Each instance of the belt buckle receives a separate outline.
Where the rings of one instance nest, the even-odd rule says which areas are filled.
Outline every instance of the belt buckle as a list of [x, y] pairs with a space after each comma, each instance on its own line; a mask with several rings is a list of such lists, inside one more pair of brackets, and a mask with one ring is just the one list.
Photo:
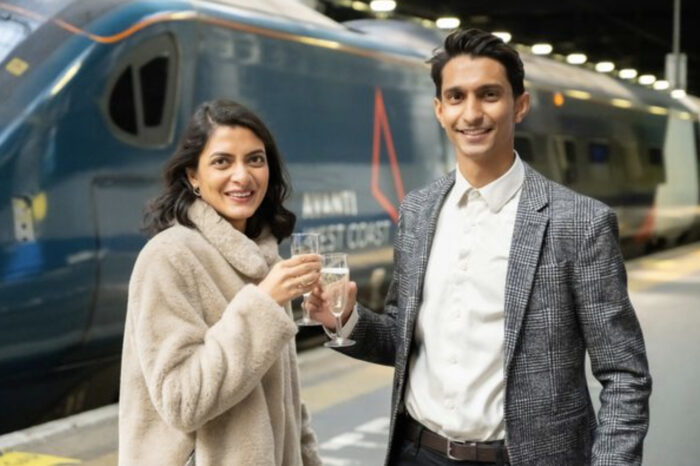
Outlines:
[[446, 438], [447, 443], [446, 448], [446, 454], [449, 459], [454, 460], [458, 460], [460, 459], [454, 456], [453, 456], [451, 451], [453, 443], [449, 438]]
[[447, 446], [446, 444], [446, 455], [450, 460], [461, 461], [465, 458], [455, 457], [452, 453], [452, 447], [457, 444], [461, 445], [465, 445], [469, 446], [470, 445], [475, 447], [477, 442], [461, 442], [453, 441], [446, 437]]

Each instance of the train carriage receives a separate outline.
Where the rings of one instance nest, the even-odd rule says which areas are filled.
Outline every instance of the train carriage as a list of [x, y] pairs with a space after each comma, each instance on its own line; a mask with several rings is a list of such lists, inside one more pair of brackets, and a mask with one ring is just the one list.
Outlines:
[[[349, 251], [352, 275], [360, 284], [363, 299], [378, 308], [391, 270], [391, 245], [402, 195], [453, 168], [452, 151], [432, 112], [434, 88], [424, 61], [441, 37], [435, 33], [396, 22], [355, 22], [341, 25], [292, 0], [147, 0], [0, 0], [0, 410], [0, 431], [6, 431], [115, 400], [129, 272], [146, 236], [141, 232], [143, 205], [159, 191], [161, 171], [192, 111], [202, 101], [227, 96], [250, 106], [270, 125], [288, 165], [294, 189], [289, 207], [299, 215], [298, 230], [320, 232], [324, 251]], [[528, 89], [533, 95], [533, 112], [518, 129], [516, 144], [522, 158], [551, 178], [612, 205], [620, 216], [622, 238], [627, 251], [643, 250], [650, 244], [690, 238], [698, 233], [698, 116], [670, 97], [552, 61], [524, 54]]]

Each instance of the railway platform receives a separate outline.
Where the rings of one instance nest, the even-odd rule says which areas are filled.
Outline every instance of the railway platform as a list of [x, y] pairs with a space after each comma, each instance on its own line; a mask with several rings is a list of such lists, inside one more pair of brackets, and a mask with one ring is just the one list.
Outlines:
[[[700, 242], [627, 262], [630, 293], [644, 332], [654, 384], [651, 400], [651, 425], [645, 445], [644, 465], [696, 466], [700, 453], [700, 442], [696, 441], [700, 427], [700, 399], [696, 396], [700, 378], [697, 359], [700, 354]], [[353, 360], [325, 348], [315, 348], [301, 352], [299, 359], [302, 378], [302, 395], [311, 411], [324, 463], [329, 466], [349, 466], [382, 465], [388, 432], [392, 369]], [[117, 405], [111, 405], [89, 412], [0, 436], [0, 466], [113, 466], [117, 464]], [[601, 386], [588, 372], [589, 387], [596, 403]]]

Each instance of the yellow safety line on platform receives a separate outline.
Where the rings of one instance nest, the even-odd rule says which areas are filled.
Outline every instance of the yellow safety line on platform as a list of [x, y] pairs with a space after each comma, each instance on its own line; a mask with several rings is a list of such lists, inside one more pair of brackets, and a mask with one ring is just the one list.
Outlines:
[[18, 452], [12, 451], [0, 455], [0, 466], [65, 466], [82, 464], [80, 460], [33, 453]]

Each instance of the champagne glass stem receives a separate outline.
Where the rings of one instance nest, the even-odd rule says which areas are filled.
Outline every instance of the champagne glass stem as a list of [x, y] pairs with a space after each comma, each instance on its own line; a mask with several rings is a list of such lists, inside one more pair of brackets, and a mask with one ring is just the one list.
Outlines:
[[307, 293], [303, 295], [302, 308], [302, 313], [303, 319], [306, 323], [311, 321], [311, 319], [307, 304], [308, 297]]
[[342, 342], [343, 339], [341, 334], [342, 328], [342, 313], [334, 316], [336, 321], [336, 341], [341, 342]]
[[302, 313], [301, 318], [296, 321], [297, 325], [302, 326], [317, 326], [322, 325], [311, 317], [307, 305], [308, 295], [303, 295], [303, 300], [301, 304]]

